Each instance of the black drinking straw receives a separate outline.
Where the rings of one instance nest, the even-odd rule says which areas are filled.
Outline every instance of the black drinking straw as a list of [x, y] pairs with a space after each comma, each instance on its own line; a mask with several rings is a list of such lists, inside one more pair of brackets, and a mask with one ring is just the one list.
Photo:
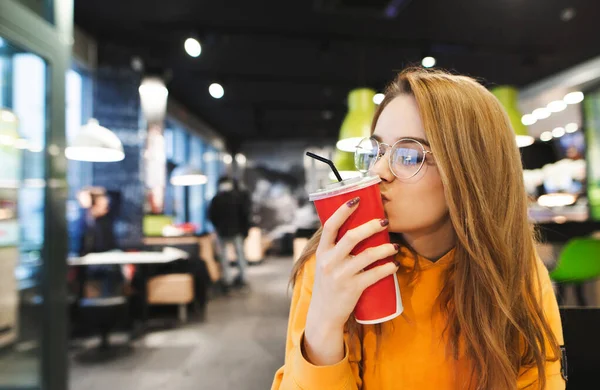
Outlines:
[[310, 152], [306, 152], [306, 155], [317, 160], [325, 163], [328, 164], [331, 169], [339, 182], [341, 182], [342, 178], [332, 161], [322, 157]]

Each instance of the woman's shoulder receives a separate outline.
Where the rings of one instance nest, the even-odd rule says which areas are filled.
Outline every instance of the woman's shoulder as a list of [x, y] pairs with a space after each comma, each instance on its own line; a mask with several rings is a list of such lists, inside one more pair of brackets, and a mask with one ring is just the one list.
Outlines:
[[307, 287], [312, 291], [312, 286], [314, 281], [316, 270], [316, 253], [313, 253], [306, 258], [306, 260], [297, 260], [303, 262], [298, 271], [296, 278], [296, 284], [301, 284]]
[[538, 255], [536, 255], [535, 260], [535, 265], [541, 290], [542, 296], [551, 291], [553, 292], [553, 286], [549, 274], [548, 268]]

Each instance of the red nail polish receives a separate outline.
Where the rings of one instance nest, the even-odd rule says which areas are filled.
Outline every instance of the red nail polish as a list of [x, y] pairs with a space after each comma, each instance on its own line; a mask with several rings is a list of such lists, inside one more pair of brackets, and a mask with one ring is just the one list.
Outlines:
[[356, 197], [347, 202], [346, 205], [351, 208], [355, 206], [359, 203], [360, 198], [358, 197]]
[[382, 227], [385, 227], [389, 225], [389, 220], [387, 219], [383, 219], [379, 221], [381, 222], [380, 223]]
[[393, 261], [393, 262], [396, 266], [396, 267], [400, 268], [400, 263], [396, 260], [395, 259], [391, 261]]
[[400, 245], [396, 243], [393, 244], [393, 245], [396, 251], [399, 251], [400, 247]]

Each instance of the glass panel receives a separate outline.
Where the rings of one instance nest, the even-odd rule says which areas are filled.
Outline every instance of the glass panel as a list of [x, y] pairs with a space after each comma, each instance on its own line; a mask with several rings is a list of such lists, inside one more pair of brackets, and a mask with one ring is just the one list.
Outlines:
[[[189, 189], [189, 195], [188, 204], [190, 217], [190, 221], [196, 226], [196, 233], [201, 233], [205, 231], [204, 221], [205, 217], [204, 196], [205, 185], [200, 185], [198, 186], [191, 186]], [[203, 161], [203, 154], [204, 144], [201, 138], [192, 136], [190, 142], [190, 153], [189, 164], [201, 170], [204, 170]]]
[[54, 25], [54, 0], [16, 0], [16, 2], [20, 3], [50, 23]]
[[[80, 190], [92, 184], [92, 163], [71, 160], [67, 160], [68, 167], [67, 172], [67, 180], [69, 187], [69, 194], [67, 204], [67, 217], [69, 233], [69, 252], [73, 254], [78, 254], [80, 250], [81, 234], [82, 234], [81, 223], [84, 213], [77, 199], [77, 195]], [[67, 142], [71, 142], [83, 125], [90, 118], [84, 107], [84, 102], [91, 98], [91, 89], [86, 87], [90, 77], [71, 69], [66, 73], [66, 136]]]
[[38, 56], [24, 51], [0, 39], [0, 138], [0, 159], [2, 166], [0, 173], [0, 388], [30, 388], [39, 386], [39, 350], [41, 295], [39, 288], [42, 261], [41, 256], [44, 237], [44, 191], [46, 184], [44, 174], [44, 159], [46, 118], [46, 82], [47, 64]]

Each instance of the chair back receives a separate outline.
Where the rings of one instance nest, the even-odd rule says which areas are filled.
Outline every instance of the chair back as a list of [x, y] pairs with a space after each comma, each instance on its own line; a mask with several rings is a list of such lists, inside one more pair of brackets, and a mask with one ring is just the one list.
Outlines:
[[560, 254], [557, 266], [550, 274], [551, 279], [558, 282], [582, 283], [600, 277], [600, 240], [585, 238], [579, 238], [569, 241]]

